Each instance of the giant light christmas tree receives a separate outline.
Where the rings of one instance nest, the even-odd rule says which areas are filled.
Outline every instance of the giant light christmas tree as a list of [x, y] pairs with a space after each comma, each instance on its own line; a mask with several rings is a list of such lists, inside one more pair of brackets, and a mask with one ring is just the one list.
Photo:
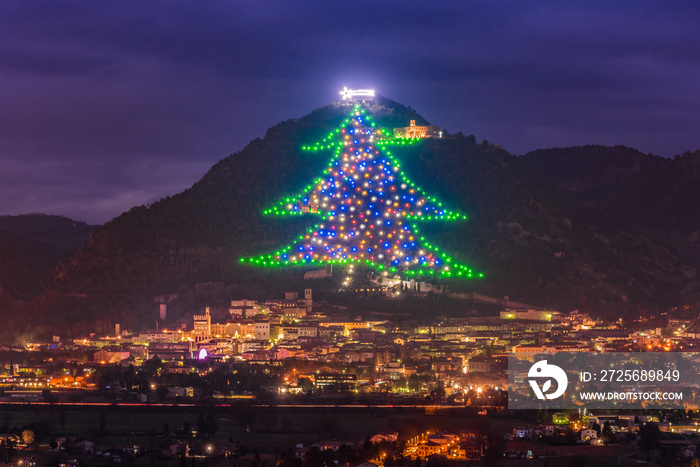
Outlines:
[[308, 214], [320, 216], [321, 220], [293, 243], [271, 254], [241, 259], [241, 261], [261, 266], [283, 266], [313, 264], [357, 264], [369, 266], [379, 271], [411, 276], [454, 277], [482, 277], [469, 267], [459, 263], [430, 243], [419, 232], [415, 222], [424, 221], [467, 219], [464, 215], [447, 210], [434, 198], [428, 196], [410, 180], [387, 148], [391, 144], [411, 144], [414, 140], [400, 138], [388, 139], [381, 132], [364, 109], [356, 105], [348, 118], [322, 141], [302, 149], [315, 151], [332, 150], [334, 154], [325, 172], [297, 196], [284, 199], [263, 214], [290, 215]]

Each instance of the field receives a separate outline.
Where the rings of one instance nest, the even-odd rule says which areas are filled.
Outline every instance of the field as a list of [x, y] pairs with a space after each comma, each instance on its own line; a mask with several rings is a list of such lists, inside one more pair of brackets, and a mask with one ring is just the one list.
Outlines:
[[[67, 437], [84, 438], [95, 441], [95, 452], [134, 446], [141, 450], [158, 451], [157, 462], [148, 455], [141, 459], [145, 464], [170, 465], [170, 461], [161, 458], [160, 452], [179, 441], [192, 443], [193, 452], [203, 452], [205, 444], [219, 450], [226, 446], [232, 450], [241, 449], [249, 457], [256, 452], [275, 456], [297, 445], [335, 439], [361, 443], [368, 437], [380, 432], [397, 432], [406, 439], [428, 430], [458, 431], [463, 430], [497, 431], [503, 433], [510, 433], [513, 426], [525, 424], [524, 420], [494, 416], [487, 418], [462, 408], [444, 409], [436, 412], [422, 408], [312, 407], [296, 408], [262, 407], [241, 405], [226, 407], [136, 407], [110, 406], [97, 408], [78, 406], [28, 406], [0, 408], [0, 423], [17, 428], [43, 422], [48, 429], [48, 434], [37, 441], [40, 448], [48, 448], [51, 441]], [[199, 438], [174, 436], [187, 422], [195, 431], [200, 414], [205, 419], [211, 414], [218, 429], [213, 437]], [[238, 467], [250, 463], [244, 458], [236, 458]], [[165, 424], [169, 437], [163, 435]]]

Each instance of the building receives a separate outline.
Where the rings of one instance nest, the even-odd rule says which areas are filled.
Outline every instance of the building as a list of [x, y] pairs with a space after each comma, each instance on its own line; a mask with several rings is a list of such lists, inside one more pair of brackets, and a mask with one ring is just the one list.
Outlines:
[[229, 310], [230, 315], [234, 318], [238, 317], [243, 318], [250, 318], [262, 312], [263, 308], [262, 306], [253, 300], [244, 299], [242, 300], [232, 300], [230, 305]]
[[312, 293], [312, 289], [305, 289], [305, 295], [304, 300], [305, 302], [306, 314], [310, 314], [312, 312], [313, 304]]
[[517, 345], [513, 347], [512, 351], [515, 357], [519, 359], [524, 359], [528, 360], [533, 361], [534, 357], [538, 355], [545, 354], [553, 354], [557, 352], [556, 348], [552, 346], [540, 345]]
[[193, 315], [194, 322], [193, 335], [195, 342], [199, 342], [208, 338], [211, 337], [211, 321], [210, 308], [206, 306], [204, 315]]
[[282, 314], [284, 320], [289, 322], [303, 318], [306, 314], [310, 312], [312, 307], [312, 296], [311, 289], [305, 289], [305, 299], [299, 299], [298, 293], [294, 292], [286, 292], [283, 300], [279, 299], [267, 300], [264, 304], [274, 312]]
[[130, 352], [127, 350], [109, 350], [101, 349], [103, 350], [96, 351], [94, 355], [94, 361], [100, 363], [106, 364], [113, 363], [119, 363], [123, 360], [130, 358]]
[[168, 331], [161, 331], [159, 332], [144, 332], [140, 333], [132, 339], [132, 343], [136, 345], [146, 345], [152, 343], [172, 343], [179, 342], [183, 339], [180, 333]]
[[320, 373], [315, 376], [315, 383], [316, 387], [325, 391], [350, 391], [355, 389], [357, 385], [357, 377], [355, 374], [333, 373]]
[[520, 309], [507, 309], [500, 312], [500, 318], [506, 320], [522, 320], [545, 321], [549, 322], [557, 320], [561, 316], [559, 312], [548, 310]]
[[492, 373], [499, 372], [507, 370], [507, 365], [508, 361], [506, 356], [488, 356], [478, 355], [469, 359], [468, 366], [469, 372]]
[[428, 125], [422, 126], [416, 125], [416, 120], [410, 120], [409, 127], [394, 128], [394, 137], [401, 138], [420, 138], [431, 137], [441, 135], [440, 129], [433, 125]]
[[318, 337], [318, 332], [319, 328], [318, 325], [306, 323], [307, 324], [300, 324], [298, 327], [298, 337], [309, 337], [313, 338]]
[[242, 320], [237, 322], [227, 324], [227, 332], [231, 337], [243, 339], [253, 339], [255, 336], [255, 323], [251, 320]]
[[[307, 280], [321, 279], [325, 278], [332, 277], [333, 273], [332, 268], [332, 264], [328, 264], [325, 268], [309, 271], [304, 274], [304, 279]], [[308, 207], [302, 207], [302, 211], [308, 212], [310, 208]]]
[[254, 332], [255, 340], [270, 341], [270, 323], [267, 321], [258, 321], [260, 322], [255, 322], [254, 327]]

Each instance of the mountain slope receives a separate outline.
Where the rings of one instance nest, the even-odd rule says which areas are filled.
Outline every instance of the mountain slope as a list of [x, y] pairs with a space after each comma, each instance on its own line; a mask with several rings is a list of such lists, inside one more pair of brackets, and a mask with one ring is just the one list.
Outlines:
[[646, 155], [634, 149], [623, 146], [610, 147], [593, 145], [563, 148], [538, 149], [521, 157], [542, 173], [548, 176], [559, 188], [586, 205], [599, 208], [608, 208], [609, 201], [635, 186], [645, 177], [671, 164], [670, 160], [656, 156]]
[[584, 146], [580, 147], [539, 150], [526, 154], [523, 159], [543, 173], [561, 189], [576, 199], [595, 208], [629, 230], [639, 232], [674, 251], [695, 267], [700, 267], [700, 219], [697, 215], [697, 207], [700, 203], [700, 151], [671, 159], [665, 159], [640, 153], [634, 149], [623, 147]]
[[700, 219], [697, 215], [697, 211], [700, 204], [700, 150], [669, 161], [653, 173], [644, 177], [633, 187], [618, 195], [612, 208], [618, 212], [623, 212], [639, 225], [645, 228], [651, 228], [672, 231], [684, 235], [700, 229]]
[[0, 215], [0, 230], [5, 231], [26, 239], [46, 243], [67, 251], [73, 251], [81, 246], [97, 226], [74, 220], [64, 216], [41, 214], [13, 215]]
[[44, 289], [55, 267], [59, 261], [67, 257], [85, 241], [94, 227], [81, 222], [77, 222], [65, 217], [40, 214], [29, 214], [16, 216], [0, 216], [0, 310], [8, 310], [39, 295]]
[[[270, 251], [289, 243], [315, 219], [261, 216], [261, 210], [284, 196], [295, 194], [323, 171], [331, 154], [301, 152], [300, 146], [320, 140], [346, 116], [349, 108], [337, 102], [316, 110], [305, 117], [280, 123], [237, 153], [220, 161], [192, 188], [151, 205], [134, 208], [94, 232], [87, 244], [59, 265], [46, 293], [25, 308], [23, 318], [12, 321], [12, 329], [44, 335], [59, 332], [72, 337], [92, 331], [108, 331], [116, 321], [127, 327], [149, 325], [155, 318], [154, 296], [169, 293], [180, 294], [172, 308], [176, 316], [189, 317], [202, 302], [240, 297], [257, 298], [279, 295], [286, 288], [301, 289], [303, 269], [272, 270], [255, 269], [239, 264], [238, 258]], [[695, 270], [667, 249], [601, 219], [567, 195], [525, 161], [489, 144], [475, 144], [461, 135], [425, 140], [415, 145], [393, 150], [407, 174], [430, 194], [443, 200], [446, 206], [471, 215], [469, 222], [420, 224], [426, 237], [487, 276], [476, 282], [448, 281], [454, 289], [472, 289], [564, 309], [580, 308], [599, 313], [665, 306], [680, 290], [693, 282]], [[410, 119], [425, 122], [418, 114], [388, 99], [381, 98], [369, 109], [382, 127], [405, 126]]]

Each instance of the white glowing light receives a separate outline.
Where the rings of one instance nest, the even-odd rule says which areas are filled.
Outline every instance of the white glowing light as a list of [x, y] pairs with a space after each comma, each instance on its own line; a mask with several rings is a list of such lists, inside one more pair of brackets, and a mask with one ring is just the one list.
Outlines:
[[375, 90], [365, 89], [357, 89], [355, 90], [344, 87], [344, 89], [340, 91], [343, 100], [351, 99], [357, 97], [368, 97], [375, 98]]

